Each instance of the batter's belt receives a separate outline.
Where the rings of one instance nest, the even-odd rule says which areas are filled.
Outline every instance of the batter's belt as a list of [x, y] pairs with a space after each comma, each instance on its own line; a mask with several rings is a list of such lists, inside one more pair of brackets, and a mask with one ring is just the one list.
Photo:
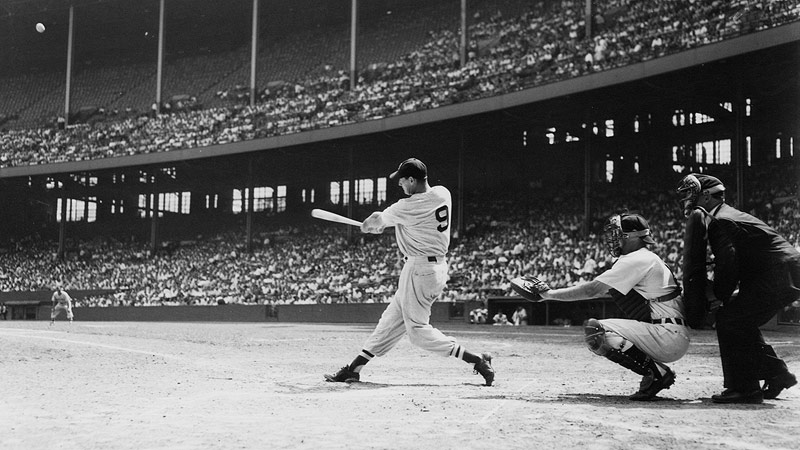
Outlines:
[[425, 262], [436, 263], [445, 261], [445, 256], [405, 256], [404, 259], [413, 263], [421, 262]]

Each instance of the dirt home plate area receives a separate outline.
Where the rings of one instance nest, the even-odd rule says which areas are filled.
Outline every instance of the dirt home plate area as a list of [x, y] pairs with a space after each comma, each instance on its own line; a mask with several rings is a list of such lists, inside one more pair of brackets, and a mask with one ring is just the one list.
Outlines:
[[[717, 405], [709, 399], [723, 387], [714, 331], [696, 331], [688, 355], [670, 366], [678, 373], [674, 387], [661, 393], [658, 401], [637, 404], [626, 397], [637, 390], [640, 377], [591, 352], [584, 346], [582, 327], [502, 327], [437, 324], [470, 350], [495, 354], [496, 385], [487, 388], [466, 362], [430, 355], [404, 340], [387, 356], [375, 359], [362, 371], [362, 381], [354, 384], [326, 383], [322, 375], [351, 361], [373, 325], [86, 322], [0, 322], [0, 399], [0, 449], [495, 449], [524, 448], [563, 449], [796, 449], [800, 444], [800, 390], [797, 386], [760, 405]], [[795, 374], [800, 372], [800, 328], [786, 331], [765, 331], [765, 335]]]

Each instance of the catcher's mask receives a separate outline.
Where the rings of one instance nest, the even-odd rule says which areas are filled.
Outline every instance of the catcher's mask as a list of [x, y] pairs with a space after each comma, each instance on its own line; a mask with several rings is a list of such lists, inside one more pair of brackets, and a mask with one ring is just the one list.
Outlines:
[[684, 216], [688, 217], [692, 210], [696, 208], [698, 200], [701, 194], [708, 194], [709, 195], [725, 191], [725, 187], [719, 179], [711, 176], [699, 174], [689, 174], [680, 181], [677, 188], [677, 192], [680, 197], [679, 202], [683, 210]]
[[604, 228], [606, 242], [609, 252], [615, 257], [619, 257], [622, 253], [622, 239], [627, 239], [636, 237], [640, 237], [643, 241], [649, 244], [654, 244], [655, 242], [652, 238], [648, 223], [642, 216], [635, 214], [618, 214], [610, 217], [608, 222]]

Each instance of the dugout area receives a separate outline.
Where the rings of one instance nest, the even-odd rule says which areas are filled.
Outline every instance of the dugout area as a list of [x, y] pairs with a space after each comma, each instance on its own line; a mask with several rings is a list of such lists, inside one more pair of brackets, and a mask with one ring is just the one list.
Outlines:
[[491, 319], [501, 309], [510, 320], [517, 307], [521, 306], [527, 311], [528, 325], [582, 326], [584, 322], [590, 318], [600, 319], [618, 317], [623, 317], [622, 313], [611, 299], [603, 299], [574, 302], [557, 302], [549, 301], [537, 303], [530, 302], [518, 296], [501, 297], [491, 297], [487, 298], [488, 319], [487, 323], [492, 323]]

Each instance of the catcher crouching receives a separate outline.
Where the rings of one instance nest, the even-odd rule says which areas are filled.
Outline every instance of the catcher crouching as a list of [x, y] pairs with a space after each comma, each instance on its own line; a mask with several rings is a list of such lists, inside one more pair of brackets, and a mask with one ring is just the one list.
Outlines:
[[685, 322], [683, 301], [680, 287], [672, 272], [662, 260], [646, 247], [654, 242], [646, 218], [636, 214], [613, 215], [605, 227], [605, 237], [609, 250], [618, 259], [610, 269], [589, 282], [568, 288], [552, 289], [538, 278], [527, 276], [511, 280], [511, 287], [520, 295], [530, 301], [554, 300], [559, 301], [576, 301], [611, 296], [626, 317], [622, 319], [589, 319], [585, 325], [585, 342], [591, 351], [629, 369], [643, 377], [637, 392], [630, 396], [630, 400], [645, 401], [656, 399], [659, 392], [673, 386], [676, 374], [665, 364], [679, 359], [687, 352], [690, 342], [689, 329]]

